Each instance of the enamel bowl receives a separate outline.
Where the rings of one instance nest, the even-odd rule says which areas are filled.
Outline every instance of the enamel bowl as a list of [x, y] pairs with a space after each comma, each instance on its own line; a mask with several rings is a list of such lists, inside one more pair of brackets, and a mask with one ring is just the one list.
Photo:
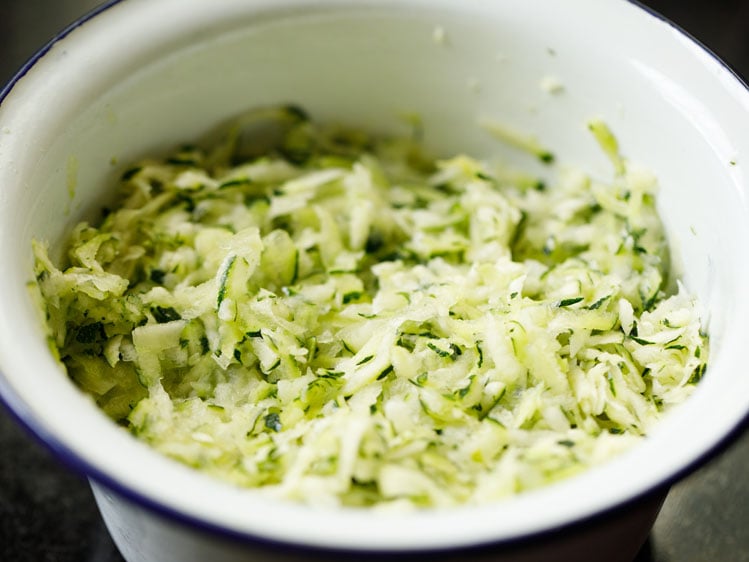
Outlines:
[[[15, 416], [65, 461], [89, 476], [105, 520], [125, 558], [131, 562], [274, 560], [398, 557], [504, 560], [579, 559], [631, 560], [644, 539], [669, 485], [696, 467], [737, 434], [749, 411], [749, 382], [745, 359], [749, 305], [749, 186], [749, 95], [745, 85], [712, 55], [662, 19], [625, 0], [448, 1], [435, 0], [124, 0], [110, 3], [68, 29], [27, 64], [0, 95], [0, 311], [0, 394]], [[660, 181], [660, 208], [687, 287], [701, 299], [711, 338], [711, 362], [703, 381], [688, 402], [673, 410], [644, 442], [622, 456], [572, 479], [493, 505], [403, 514], [306, 506], [274, 500], [211, 479], [159, 455], [112, 423], [74, 386], [51, 357], [26, 285], [32, 278], [31, 238], [62, 241], [69, 228], [107, 198], [107, 191], [130, 162], [195, 138], [247, 108], [291, 102], [300, 104], [319, 120], [334, 120], [380, 131], [403, 132], [402, 114], [421, 114], [429, 147], [438, 152], [497, 156], [527, 168], [537, 165], [531, 157], [495, 142], [476, 123], [491, 118], [543, 140], [562, 161], [606, 178], [611, 166], [584, 127], [591, 117], [605, 118], [628, 158], [655, 172]]]

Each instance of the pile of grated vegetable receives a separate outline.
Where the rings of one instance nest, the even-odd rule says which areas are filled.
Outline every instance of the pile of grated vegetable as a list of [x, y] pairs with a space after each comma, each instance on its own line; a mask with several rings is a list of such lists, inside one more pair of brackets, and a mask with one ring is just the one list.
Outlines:
[[605, 460], [641, 439], [669, 406], [684, 401], [704, 373], [708, 350], [693, 300], [669, 274], [668, 247], [654, 204], [655, 179], [619, 158], [613, 137], [600, 121], [590, 126], [616, 164], [613, 180], [605, 184], [577, 171], [565, 171], [554, 186], [464, 156], [432, 161], [411, 138], [378, 139], [359, 132], [317, 127], [297, 108], [275, 108], [270, 115], [284, 125], [283, 135], [271, 146], [252, 152], [237, 129], [212, 151], [186, 147], [164, 161], [145, 161], [122, 176], [120, 200], [96, 227], [83, 222], [74, 229], [61, 270], [50, 261], [45, 244], [35, 243], [35, 270], [53, 346], [71, 377], [107, 414], [162, 453], [229, 482], [308, 502], [357, 506], [388, 505], [442, 506], [492, 501], [566, 477]]

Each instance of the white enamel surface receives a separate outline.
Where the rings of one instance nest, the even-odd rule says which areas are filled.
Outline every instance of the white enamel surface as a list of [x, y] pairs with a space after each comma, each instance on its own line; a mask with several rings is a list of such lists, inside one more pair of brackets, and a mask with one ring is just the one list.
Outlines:
[[[747, 341], [749, 210], [746, 170], [749, 165], [749, 96], [743, 86], [710, 56], [665, 23], [620, 0], [404, 1], [124, 0], [58, 42], [0, 104], [0, 311], [0, 388], [13, 408], [34, 427], [124, 488], [190, 517], [239, 532], [303, 544], [375, 549], [455, 546], [505, 539], [553, 528], [621, 503], [671, 477], [716, 445], [749, 412], [749, 381], [744, 356]], [[417, 111], [424, 119], [428, 143], [440, 152], [462, 151], [501, 158], [526, 168], [537, 165], [528, 157], [498, 145], [475, 125], [478, 119], [491, 118], [536, 135], [557, 154], [558, 161], [584, 167], [600, 177], [610, 174], [609, 165], [584, 127], [590, 117], [603, 117], [617, 135], [624, 155], [655, 172], [661, 181], [660, 205], [689, 287], [704, 303], [713, 345], [709, 372], [693, 397], [665, 419], [653, 436], [631, 452], [578, 478], [492, 506], [403, 515], [305, 507], [271, 500], [254, 491], [241, 491], [203, 477], [156, 454], [110, 423], [65, 377], [50, 358], [25, 286], [31, 275], [30, 238], [60, 240], [68, 228], [107, 197], [107, 189], [132, 159], [197, 137], [216, 124], [252, 106], [296, 102], [322, 120], [333, 119], [381, 130], [405, 130], [399, 114]], [[546, 76], [557, 77], [565, 89], [552, 95], [539, 86]], [[445, 42], [434, 41], [435, 27], [445, 29]], [[70, 201], [68, 176], [75, 176], [75, 196]]]
[[[261, 545], [253, 549], [245, 543], [193, 529], [186, 532], [185, 527], [167, 518], [161, 517], [113, 493], [102, 486], [92, 482], [94, 497], [109, 531], [122, 555], [129, 562], [277, 562], [303, 562], [331, 560], [328, 552], [311, 553], [309, 549], [285, 548], [278, 545]], [[484, 549], [470, 554], [470, 562], [546, 562], [553, 560], [584, 562], [631, 562], [645, 539], [657, 515], [664, 497], [665, 491], [613, 517], [607, 517], [574, 533], [561, 533], [552, 539], [536, 540], [519, 548], [503, 551], [500, 559], [496, 549]], [[457, 549], [431, 557], [440, 562], [463, 562], [469, 558], [464, 550]], [[361, 560], [361, 556], [355, 553], [338, 560]]]

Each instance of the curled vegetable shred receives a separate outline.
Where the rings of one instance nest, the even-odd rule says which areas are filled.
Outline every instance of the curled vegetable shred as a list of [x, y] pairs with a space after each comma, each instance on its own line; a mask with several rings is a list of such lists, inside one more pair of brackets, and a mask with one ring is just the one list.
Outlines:
[[[686, 399], [704, 372], [708, 349], [693, 300], [668, 271], [668, 248], [655, 207], [655, 179], [616, 156], [616, 174], [606, 183], [567, 169], [552, 186], [462, 155], [444, 160], [431, 160], [409, 139], [379, 139], [358, 132], [318, 127], [295, 107], [265, 111], [284, 128], [272, 145], [257, 147], [236, 130], [211, 151], [187, 147], [165, 160], [143, 162], [123, 175], [119, 202], [96, 227], [82, 222], [73, 231], [61, 269], [52, 263], [42, 242], [34, 244], [36, 274], [53, 346], [71, 377], [108, 415], [164, 454], [231, 483], [306, 502], [358, 506], [444, 506], [492, 501], [564, 478], [605, 460], [643, 438], [667, 408]], [[607, 132], [599, 122], [592, 128], [597, 136]]]

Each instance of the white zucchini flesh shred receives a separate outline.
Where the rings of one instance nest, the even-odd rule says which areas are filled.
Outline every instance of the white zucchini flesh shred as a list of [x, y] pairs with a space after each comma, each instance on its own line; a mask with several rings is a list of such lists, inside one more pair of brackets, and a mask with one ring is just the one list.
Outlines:
[[705, 372], [708, 348], [694, 301], [669, 273], [668, 248], [655, 206], [656, 179], [620, 158], [613, 135], [599, 121], [590, 126], [614, 163], [613, 179], [605, 183], [578, 171], [566, 171], [554, 186], [524, 179], [467, 156], [432, 161], [409, 139], [377, 139], [358, 132], [315, 127], [297, 108], [277, 109], [288, 128], [275, 144], [242, 160], [237, 133], [213, 151], [187, 147], [166, 160], [144, 162], [123, 174], [121, 200], [97, 226], [83, 223], [74, 228], [62, 267], [52, 264], [44, 243], [34, 243], [36, 277], [48, 323], [51, 345], [72, 378], [116, 421], [166, 455], [239, 486], [255, 487], [299, 501], [356, 506], [441, 506], [492, 501], [559, 480], [605, 460], [640, 440], [669, 407], [684, 400]]

